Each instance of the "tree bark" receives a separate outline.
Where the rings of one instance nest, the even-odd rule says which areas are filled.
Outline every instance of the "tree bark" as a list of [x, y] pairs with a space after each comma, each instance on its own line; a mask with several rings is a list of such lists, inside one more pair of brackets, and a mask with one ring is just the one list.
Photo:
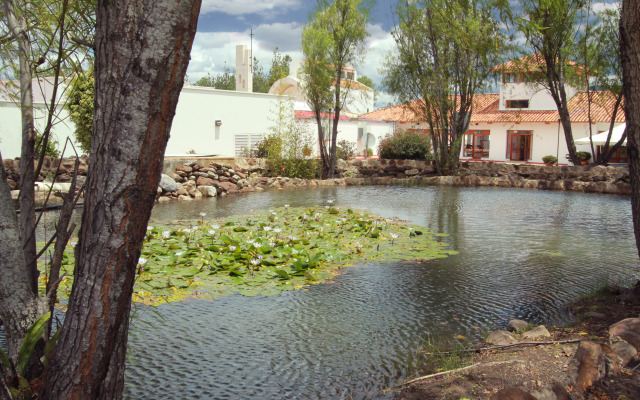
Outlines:
[[633, 222], [637, 248], [640, 257], [640, 3], [636, 0], [623, 0], [619, 27], [620, 33], [620, 46], [622, 70], [622, 78], [626, 119], [627, 145], [628, 159], [632, 193], [631, 198]]
[[164, 153], [194, 38], [201, 0], [122, 0], [117, 2], [98, 0], [97, 11], [95, 75], [96, 87], [93, 136], [84, 211], [76, 254], [75, 280], [57, 349], [47, 371], [45, 397], [49, 399], [122, 399], [124, 384], [124, 368], [132, 293], [137, 263], [160, 176]]

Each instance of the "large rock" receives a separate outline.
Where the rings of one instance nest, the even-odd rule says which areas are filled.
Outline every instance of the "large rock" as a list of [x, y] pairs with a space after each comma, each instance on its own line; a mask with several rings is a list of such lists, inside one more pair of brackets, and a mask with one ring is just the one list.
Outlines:
[[610, 375], [616, 375], [620, 368], [619, 359], [609, 346], [589, 341], [582, 341], [578, 347], [573, 359], [569, 362], [569, 373], [576, 383], [576, 388], [580, 391], [585, 392], [591, 388], [596, 382]]
[[219, 182], [216, 184], [218, 188], [227, 193], [234, 193], [238, 192], [237, 185], [230, 182]]
[[636, 350], [640, 350], [640, 318], [628, 318], [614, 324], [610, 326], [609, 333], [610, 337], [613, 336], [617, 336], [619, 337], [636, 348]]
[[520, 332], [525, 331], [528, 327], [529, 324], [526, 321], [515, 319], [508, 322], [508, 327], [510, 331]]
[[215, 181], [212, 179], [207, 177], [199, 176], [196, 181], [197, 186], [213, 186]]
[[490, 397], [490, 400], [538, 400], [534, 396], [527, 392], [521, 389], [511, 387], [513, 388], [506, 388], [500, 390]]
[[485, 341], [488, 345], [499, 346], [517, 343], [518, 339], [512, 334], [506, 331], [502, 330], [497, 331], [493, 332], [489, 335]]
[[174, 180], [170, 177], [167, 175], [163, 174], [162, 173], [161, 178], [159, 185], [162, 190], [166, 192], [175, 192], [177, 189], [177, 184], [175, 180]]
[[523, 337], [532, 339], [534, 338], [547, 337], [551, 336], [549, 332], [544, 325], [541, 325], [537, 327], [524, 333], [523, 332]]
[[217, 193], [216, 188], [213, 186], [199, 186], [198, 188], [201, 193], [202, 193], [203, 197], [216, 197]]

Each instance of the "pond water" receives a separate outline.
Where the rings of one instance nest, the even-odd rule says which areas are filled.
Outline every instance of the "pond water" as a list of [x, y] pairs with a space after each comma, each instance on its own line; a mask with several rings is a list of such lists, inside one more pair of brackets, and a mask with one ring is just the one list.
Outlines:
[[305, 290], [287, 292], [275, 297], [253, 297], [231, 296], [208, 302], [196, 300], [159, 306], [153, 310], [137, 305], [129, 343], [132, 357], [127, 363], [125, 397], [129, 399], [183, 398], [188, 399], [298, 399], [387, 398], [393, 396], [383, 390], [419, 374], [423, 365], [416, 352], [427, 337], [446, 338], [462, 335], [479, 341], [484, 333], [516, 318], [547, 324], [567, 321], [566, 304], [580, 294], [608, 282], [631, 281], [640, 275], [632, 228], [629, 197], [488, 188], [375, 186], [263, 192], [195, 202], [177, 202], [155, 206], [151, 223], [162, 223], [177, 219], [198, 219], [200, 211], [212, 219], [285, 205], [310, 207], [331, 200], [339, 207], [367, 209], [386, 217], [397, 217], [450, 235], [442, 239], [460, 254], [435, 261], [419, 263], [368, 264], [346, 269], [333, 283], [314, 285]]

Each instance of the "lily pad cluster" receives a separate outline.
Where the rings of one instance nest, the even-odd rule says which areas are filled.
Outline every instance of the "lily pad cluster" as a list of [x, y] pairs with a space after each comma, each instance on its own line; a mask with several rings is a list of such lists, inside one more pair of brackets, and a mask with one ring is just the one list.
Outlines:
[[[138, 266], [138, 277], [134, 291], [134, 301], [152, 304], [167, 301], [179, 301], [191, 297], [210, 299], [235, 293], [250, 296], [260, 295], [267, 296], [276, 295], [285, 290], [298, 289], [310, 284], [328, 281], [346, 265], [363, 264], [372, 260], [388, 262], [407, 260], [427, 260], [444, 257], [457, 252], [445, 249], [445, 245], [433, 238], [440, 235], [418, 226], [408, 224], [404, 221], [376, 216], [365, 211], [342, 210], [329, 203], [328, 205], [311, 208], [292, 208], [286, 205], [277, 209], [257, 211], [247, 216], [236, 216], [214, 221], [206, 220], [206, 213], [200, 213], [200, 218], [192, 221], [177, 221], [169, 226], [149, 226]], [[65, 255], [65, 271], [69, 273], [73, 263], [73, 254], [70, 248]], [[67, 297], [72, 279], [66, 279], [60, 287], [60, 297]]]

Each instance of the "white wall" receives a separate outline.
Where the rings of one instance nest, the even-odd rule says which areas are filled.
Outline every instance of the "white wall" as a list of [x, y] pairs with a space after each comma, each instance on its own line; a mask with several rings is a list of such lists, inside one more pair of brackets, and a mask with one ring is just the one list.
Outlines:
[[[557, 110], [556, 105], [549, 91], [541, 84], [533, 82], [523, 82], [515, 83], [510, 82], [506, 83], [501, 83], [500, 90], [500, 101], [499, 110], [507, 110], [506, 105], [506, 100], [529, 100], [529, 108], [526, 110]], [[569, 100], [577, 93], [577, 89], [565, 84], [565, 90]]]
[[[262, 135], [268, 132], [269, 127], [273, 125], [273, 114], [278, 102], [279, 96], [260, 93], [251, 93], [230, 91], [199, 87], [184, 87], [179, 99], [165, 155], [186, 154], [192, 150], [201, 155], [218, 155], [231, 156], [235, 155], [234, 138], [236, 134]], [[215, 125], [216, 120], [222, 121], [220, 126]]]
[[[374, 155], [378, 155], [378, 143], [388, 135], [393, 134], [395, 124], [391, 122], [377, 121], [339, 120], [337, 141], [346, 140], [354, 144], [357, 152], [359, 155], [363, 154], [366, 139], [360, 140], [358, 136], [359, 128], [362, 128], [364, 133], [369, 133], [372, 135], [368, 144]], [[317, 125], [314, 119], [307, 119], [310, 131], [317, 137]], [[314, 154], [319, 155], [317, 149]], [[330, 131], [329, 134], [324, 137], [330, 137]], [[375, 139], [371, 140], [372, 136]]]
[[[21, 114], [18, 105], [10, 101], [0, 101], [0, 149], [3, 159], [9, 159], [20, 157], [22, 139]], [[51, 135], [58, 143], [59, 149], [61, 152], [68, 137], [73, 140], [74, 125], [68, 118], [68, 111], [64, 110], [58, 110], [57, 118], [54, 118], [54, 125]], [[44, 108], [44, 104], [38, 103], [34, 103], [34, 123], [37, 131], [41, 133], [46, 123], [46, 117], [47, 113]], [[65, 155], [68, 156], [74, 155], [70, 148]], [[79, 146], [75, 147], [80, 152]]]

